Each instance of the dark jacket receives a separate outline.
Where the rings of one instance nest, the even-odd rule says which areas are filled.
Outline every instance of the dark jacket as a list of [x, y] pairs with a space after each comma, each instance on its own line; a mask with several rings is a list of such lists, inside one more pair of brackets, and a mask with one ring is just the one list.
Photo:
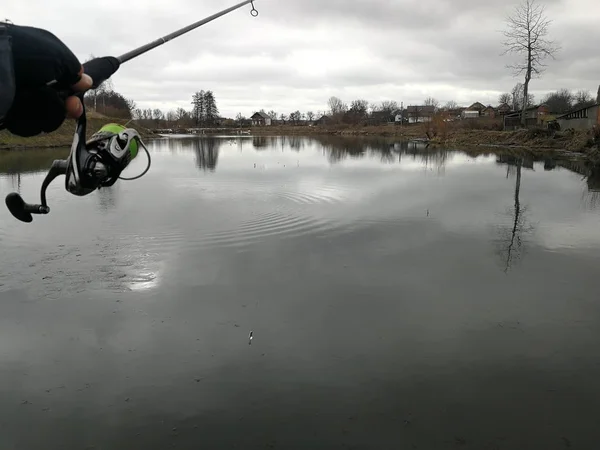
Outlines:
[[15, 87], [14, 68], [11, 45], [11, 39], [8, 34], [7, 30], [10, 25], [2, 22], [0, 22], [0, 130], [4, 128], [3, 123], [6, 115], [10, 109], [15, 95]]

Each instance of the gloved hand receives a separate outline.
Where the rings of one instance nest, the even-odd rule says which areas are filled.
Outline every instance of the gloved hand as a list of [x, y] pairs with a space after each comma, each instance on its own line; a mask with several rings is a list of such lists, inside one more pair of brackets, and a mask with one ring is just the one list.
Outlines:
[[76, 96], [61, 98], [58, 91], [72, 89], [78, 92], [84, 92], [92, 87], [93, 81], [83, 70], [83, 66], [67, 46], [52, 33], [38, 28], [8, 24], [6, 33], [10, 36], [14, 71], [15, 94], [3, 124], [11, 133], [26, 137], [33, 136], [43, 132], [49, 133], [59, 128], [66, 118], [78, 119], [84, 111], [80, 99]]

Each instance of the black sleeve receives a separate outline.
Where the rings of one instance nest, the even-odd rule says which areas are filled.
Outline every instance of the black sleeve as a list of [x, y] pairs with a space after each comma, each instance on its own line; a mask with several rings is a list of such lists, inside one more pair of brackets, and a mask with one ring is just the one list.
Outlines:
[[81, 64], [75, 55], [58, 37], [46, 30], [27, 26], [8, 24], [7, 26], [12, 52], [12, 66], [14, 73], [14, 94], [11, 105], [4, 119], [4, 126], [13, 134], [24, 137], [29, 137], [44, 132], [49, 133], [55, 131], [64, 121], [66, 117], [63, 92], [80, 80]]
[[8, 32], [12, 39], [12, 48], [17, 90], [30, 89], [45, 86], [48, 82], [55, 81], [59, 88], [67, 88], [80, 80], [79, 72], [81, 68], [81, 63], [73, 53], [57, 36], [46, 30], [38, 28], [20, 25], [10, 25]]
[[5, 116], [12, 106], [15, 94], [15, 81], [13, 61], [11, 46], [11, 40], [7, 33], [5, 24], [0, 23], [0, 130], [5, 128], [3, 124]]

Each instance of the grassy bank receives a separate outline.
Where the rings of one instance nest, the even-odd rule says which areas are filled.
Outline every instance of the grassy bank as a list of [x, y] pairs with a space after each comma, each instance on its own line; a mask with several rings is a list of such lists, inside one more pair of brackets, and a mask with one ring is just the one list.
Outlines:
[[[600, 164], [600, 133], [596, 131], [567, 131], [551, 132], [547, 130], [537, 130], [499, 131], [502, 127], [502, 122], [498, 119], [476, 121], [462, 121], [454, 123], [439, 122], [426, 124], [366, 126], [340, 125], [314, 126], [286, 126], [254, 127], [244, 130], [255, 136], [377, 136], [393, 138], [400, 140], [423, 140], [431, 145], [474, 150], [508, 149], [536, 153], [569, 153], [578, 155]], [[62, 147], [71, 145], [75, 124], [72, 120], [66, 122], [55, 132], [30, 138], [21, 138], [4, 131], [0, 133], [0, 149], [19, 149], [37, 147]], [[128, 120], [110, 118], [92, 113], [88, 118], [88, 137], [108, 122], [126, 124]], [[146, 140], [157, 136], [153, 132], [132, 121], [128, 125], [137, 129]], [[237, 133], [238, 128], [231, 128], [231, 134]]]
[[540, 130], [532, 129], [530, 130], [506, 131], [476, 130], [460, 130], [452, 131], [443, 136], [433, 137], [429, 142], [434, 145], [439, 145], [447, 147], [466, 148], [483, 148], [518, 149], [538, 154], [545, 153], [579, 155], [595, 163], [600, 163], [600, 136], [597, 132], [581, 130], [558, 131]]
[[370, 126], [337, 125], [325, 126], [300, 126], [278, 125], [267, 127], [253, 127], [249, 129], [252, 135], [329, 135], [352, 136], [385, 136], [403, 138], [417, 138], [426, 136], [421, 126], [402, 126], [392, 125]]
[[[46, 148], [70, 146], [72, 142], [76, 124], [74, 120], [65, 120], [61, 127], [54, 132], [27, 138], [14, 135], [5, 130], [0, 131], [0, 149], [40, 148], [42, 147]], [[111, 118], [96, 114], [88, 114], [86, 134], [88, 138], [97, 131], [104, 125], [108, 123], [116, 123], [124, 125], [129, 121], [126, 119], [121, 119]], [[137, 129], [144, 140], [155, 135], [151, 131], [139, 126], [132, 121], [127, 125]]]

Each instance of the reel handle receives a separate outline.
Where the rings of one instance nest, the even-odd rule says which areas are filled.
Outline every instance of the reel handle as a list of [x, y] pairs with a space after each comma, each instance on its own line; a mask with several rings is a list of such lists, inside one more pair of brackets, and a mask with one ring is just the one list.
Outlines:
[[47, 205], [46, 196], [46, 190], [50, 183], [58, 176], [66, 173], [67, 165], [67, 161], [63, 160], [55, 160], [52, 165], [42, 184], [40, 195], [42, 204], [30, 204], [25, 202], [20, 194], [15, 192], [9, 193], [5, 199], [6, 206], [14, 217], [23, 222], [29, 223], [33, 221], [32, 214], [48, 214], [51, 210]]
[[20, 194], [14, 192], [7, 195], [5, 201], [8, 208], [15, 218], [26, 223], [33, 222], [32, 214], [48, 214], [50, 210], [48, 206], [37, 204], [29, 204], [24, 201]]

